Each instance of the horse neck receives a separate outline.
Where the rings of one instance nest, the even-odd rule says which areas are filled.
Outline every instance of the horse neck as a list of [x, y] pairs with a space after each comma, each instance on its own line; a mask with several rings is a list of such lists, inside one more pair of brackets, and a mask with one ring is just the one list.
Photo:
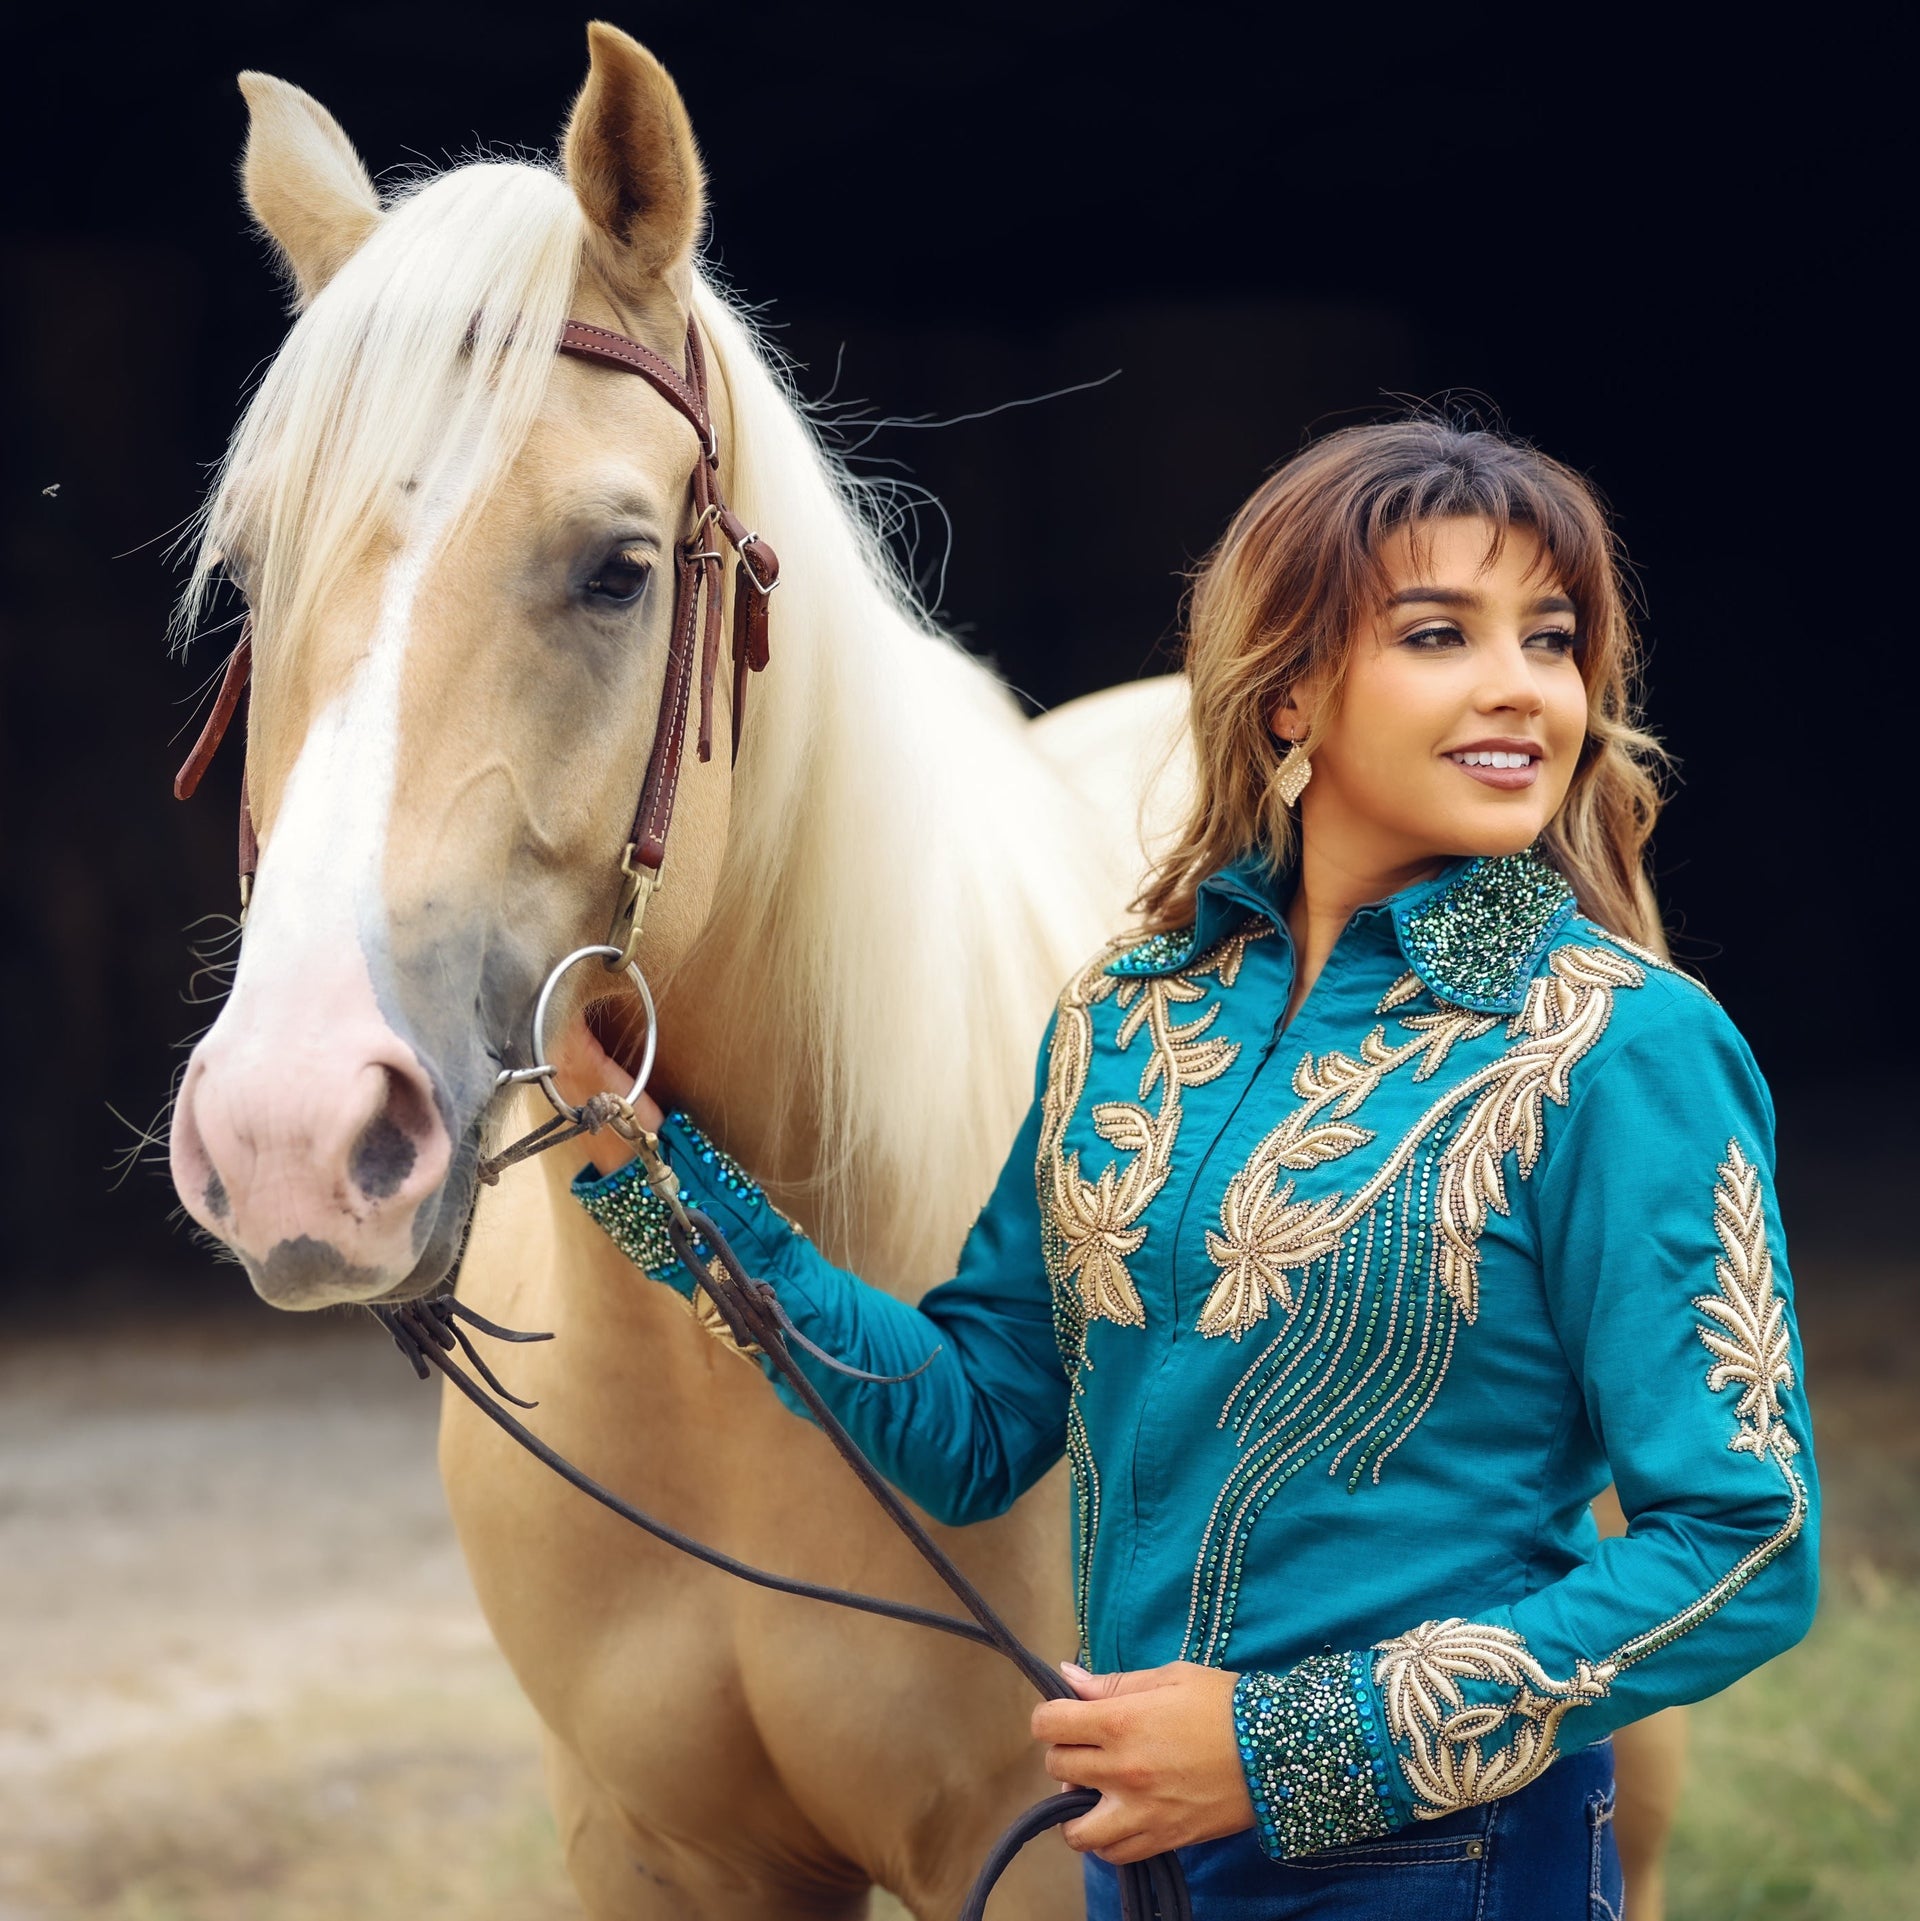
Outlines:
[[800, 422], [768, 417], [764, 367], [738, 368], [738, 341], [722, 329], [718, 343], [744, 450], [735, 506], [783, 549], [784, 585], [774, 608], [773, 663], [754, 692], [715, 907], [705, 932], [662, 996], [662, 1025], [674, 1038], [675, 1083], [684, 1100], [835, 1258], [908, 1295], [941, 1276], [988, 1190], [1031, 1094], [1034, 1056], [1057, 985], [1108, 929], [1112, 891], [1075, 837], [1086, 825], [1071, 792], [1027, 740], [1025, 722], [1002, 683], [914, 617], [888, 589]]

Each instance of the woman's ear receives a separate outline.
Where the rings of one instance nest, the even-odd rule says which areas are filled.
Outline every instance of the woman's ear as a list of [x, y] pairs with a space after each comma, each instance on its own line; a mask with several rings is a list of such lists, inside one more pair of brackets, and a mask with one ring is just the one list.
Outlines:
[[1312, 727], [1312, 701], [1305, 688], [1295, 688], [1268, 710], [1266, 718], [1270, 732], [1280, 741], [1295, 742], [1304, 738]]

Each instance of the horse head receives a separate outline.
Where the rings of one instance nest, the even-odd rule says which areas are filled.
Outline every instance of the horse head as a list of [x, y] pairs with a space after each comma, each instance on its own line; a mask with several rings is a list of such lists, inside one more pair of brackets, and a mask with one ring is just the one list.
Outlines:
[[[527, 1012], [554, 958], [603, 934], [666, 669], [677, 544], [686, 535], [698, 436], [645, 382], [554, 353], [566, 318], [614, 328], [680, 365], [693, 303], [703, 175], [686, 114], [666, 71], [625, 34], [595, 25], [589, 76], [565, 131], [564, 170], [483, 160], [381, 199], [341, 128], [314, 99], [283, 81], [247, 74], [246, 200], [286, 264], [299, 316], [242, 421], [209, 504], [189, 615], [217, 566], [247, 595], [254, 631], [247, 774], [262, 851], [230, 998], [192, 1054], [172, 1117], [171, 1172], [189, 1215], [239, 1257], [259, 1294], [282, 1308], [417, 1298], [453, 1271], [473, 1207], [483, 1128], [503, 1065], [527, 1065]], [[687, 769], [675, 817], [675, 871], [645, 929], [648, 966], [671, 969], [706, 923], [730, 815], [725, 753]], [[618, 975], [575, 969], [562, 1015], [622, 990]], [[711, 396], [723, 444], [731, 428], [723, 379]]]

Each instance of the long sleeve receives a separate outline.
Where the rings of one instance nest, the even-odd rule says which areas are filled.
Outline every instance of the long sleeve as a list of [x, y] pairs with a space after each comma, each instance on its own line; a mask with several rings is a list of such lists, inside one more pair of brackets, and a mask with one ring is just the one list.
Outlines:
[[[1064, 1450], [1068, 1393], [1043, 1262], [1034, 1175], [1040, 1116], [1036, 1097], [988, 1202], [963, 1247], [956, 1275], [911, 1307], [831, 1263], [769, 1203], [754, 1181], [682, 1116], [668, 1117], [661, 1144], [688, 1201], [715, 1220], [750, 1272], [771, 1284], [797, 1327], [822, 1350], [869, 1373], [898, 1377], [932, 1362], [909, 1380], [884, 1385], [853, 1381], [795, 1349], [795, 1358], [830, 1407], [885, 1476], [937, 1520], [958, 1525], [998, 1515], [1044, 1474]], [[575, 1183], [575, 1194], [639, 1266], [692, 1299], [695, 1283], [665, 1242], [664, 1209], [632, 1164], [604, 1178], [588, 1170]], [[774, 1379], [786, 1404], [804, 1413], [789, 1388]]]
[[1507, 1606], [1414, 1624], [1369, 1649], [1317, 1657], [1286, 1673], [1243, 1675], [1236, 1692], [1236, 1722], [1265, 1847], [1277, 1857], [1368, 1837], [1517, 1790], [1554, 1760], [1660, 1708], [1708, 1696], [1794, 1644], [1810, 1626], [1817, 1585], [1817, 1503], [1798, 1339], [1775, 1199], [1771, 1101], [1740, 1036], [1701, 992], [1673, 982], [1663, 1007], [1596, 1065], [1559, 1121], [1530, 1189], [1547, 1310], [1571, 1371], [1567, 1422], [1585, 1421], [1611, 1467], [1630, 1529], [1577, 1568]]

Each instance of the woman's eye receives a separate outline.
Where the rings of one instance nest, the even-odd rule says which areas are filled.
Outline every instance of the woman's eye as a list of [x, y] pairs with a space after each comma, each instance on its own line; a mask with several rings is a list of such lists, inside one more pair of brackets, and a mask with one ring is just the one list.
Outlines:
[[1401, 644], [1421, 650], [1430, 651], [1464, 643], [1464, 637], [1458, 628], [1444, 625], [1422, 627], [1404, 636]]
[[651, 566], [646, 560], [630, 554], [617, 553], [608, 557], [585, 584], [586, 593], [597, 600], [613, 605], [629, 605], [638, 599], [645, 589]]
[[1548, 652], [1564, 655], [1575, 653], [1581, 645], [1581, 637], [1573, 631], [1560, 629], [1549, 629], [1540, 631], [1528, 637], [1527, 645]]

